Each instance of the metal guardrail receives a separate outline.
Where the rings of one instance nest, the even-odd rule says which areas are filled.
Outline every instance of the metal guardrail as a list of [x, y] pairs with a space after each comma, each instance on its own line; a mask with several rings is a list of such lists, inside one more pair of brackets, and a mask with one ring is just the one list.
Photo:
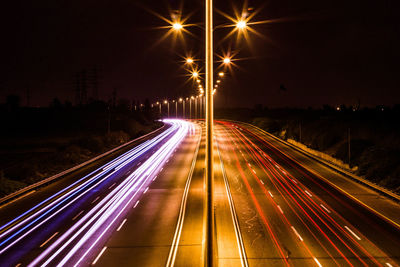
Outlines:
[[335, 165], [308, 152], [292, 144], [291, 144], [284, 140], [279, 138], [256, 126], [248, 123], [238, 121], [228, 120], [223, 120], [235, 123], [242, 124], [252, 127], [259, 130], [265, 134], [278, 141], [284, 144], [313, 159], [317, 161], [321, 164], [328, 167], [341, 174], [351, 179], [372, 189], [390, 198], [400, 202], [400, 196], [394, 192], [393, 192], [388, 189], [382, 187], [354, 174], [342, 169]]
[[132, 140], [125, 143], [106, 152], [91, 159], [64, 171], [42, 180], [38, 182], [25, 187], [17, 191], [5, 196], [0, 199], [0, 205], [4, 204], [9, 201], [29, 191], [44, 185], [53, 181], [68, 174], [81, 168], [93, 162], [118, 150], [144, 138], [159, 131], [165, 127], [165, 124], [157, 129], [151, 132]]

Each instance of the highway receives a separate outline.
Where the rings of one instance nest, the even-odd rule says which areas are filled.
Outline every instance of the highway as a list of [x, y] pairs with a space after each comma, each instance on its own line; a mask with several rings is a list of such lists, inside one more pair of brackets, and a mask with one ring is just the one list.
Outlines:
[[[87, 174], [80, 173], [69, 179], [55, 183], [0, 208], [0, 266], [203, 266], [205, 226], [204, 205], [205, 188], [204, 173], [205, 146], [204, 125], [202, 121], [165, 120], [170, 127], [146, 140]], [[335, 172], [272, 137], [259, 129], [245, 124], [217, 120], [215, 129], [214, 172], [215, 249], [213, 255], [220, 266], [399, 266], [400, 258], [400, 205], [379, 195], [366, 187], [345, 179]]]
[[[398, 227], [384, 220], [350, 199], [324, 181], [321, 177], [339, 176], [334, 172], [321, 167], [312, 160], [291, 149], [255, 128], [242, 124], [220, 121], [215, 131], [217, 141], [228, 181], [238, 220], [247, 261], [250, 266], [394, 266], [398, 266], [400, 258], [400, 232]], [[399, 205], [393, 204], [393, 209], [400, 213]], [[219, 255], [220, 265], [226, 261]]]
[[[104, 244], [115, 231], [120, 231], [124, 223], [128, 224], [126, 217], [132, 210], [140, 208], [145, 201], [146, 195], [151, 193], [150, 186], [157, 178], [179, 145], [189, 137], [195, 135], [194, 125], [183, 121], [172, 120], [167, 122], [170, 126], [160, 134], [145, 141], [83, 177], [77, 178], [74, 182], [55, 192], [53, 186], [48, 186], [42, 190], [53, 193], [41, 202], [32, 202], [29, 209], [15, 211], [20, 201], [14, 202], [1, 208], [0, 247], [0, 262], [2, 266], [61, 266], [66, 265], [73, 266], [94, 264], [105, 250]], [[176, 202], [173, 197], [164, 196], [172, 205]], [[6, 220], [8, 212], [20, 214]], [[34, 193], [24, 199], [24, 205], [28, 206], [26, 199], [33, 199]], [[139, 227], [138, 231], [143, 232]]]

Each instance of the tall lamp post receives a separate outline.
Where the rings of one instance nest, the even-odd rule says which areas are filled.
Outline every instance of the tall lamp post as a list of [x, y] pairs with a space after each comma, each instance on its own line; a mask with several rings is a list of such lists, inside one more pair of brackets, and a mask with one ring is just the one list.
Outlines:
[[178, 101], [173, 100], [174, 103], [175, 101], [175, 114], [176, 112], [175, 116], [176, 114], [175, 118], [179, 117], [178, 116]]
[[206, 122], [206, 163], [205, 167], [206, 171], [206, 185], [207, 191], [206, 204], [206, 213], [207, 217], [206, 228], [206, 266], [210, 267], [214, 265], [214, 220], [213, 197], [214, 182], [213, 175], [213, 0], [206, 0], [206, 6], [205, 22], [206, 28], [206, 43], [205, 47], [206, 63], [206, 82], [205, 86], [206, 106], [206, 114], [205, 118]]
[[170, 116], [169, 105], [169, 101], [167, 100], [165, 100], [164, 103], [167, 104], [167, 115], [169, 119]]
[[155, 104], [159, 105], [159, 109], [160, 119], [162, 116], [162, 106], [161, 102], [158, 102]]

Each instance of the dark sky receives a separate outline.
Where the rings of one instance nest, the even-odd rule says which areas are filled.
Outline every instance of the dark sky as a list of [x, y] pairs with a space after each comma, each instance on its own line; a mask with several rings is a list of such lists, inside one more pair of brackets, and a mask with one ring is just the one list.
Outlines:
[[[202, 26], [204, 8], [202, 0], [183, 1], [183, 17], [191, 13], [188, 23], [196, 23], [199, 27], [186, 28], [195, 36], [185, 35], [185, 44], [168, 39], [155, 45], [167, 30], [156, 28], [168, 25], [149, 11], [148, 9], [170, 19], [170, 10], [179, 9], [180, 1], [174, 0], [163, 1], [151, 0], [50, 0], [28, 1], [19, 0], [3, 2], [0, 17], [1, 40], [0, 45], [0, 94], [2, 103], [8, 93], [21, 94], [24, 105], [27, 87], [31, 93], [31, 105], [46, 105], [55, 97], [65, 100], [75, 101], [74, 78], [77, 72], [96, 66], [100, 72], [99, 90], [101, 99], [107, 100], [115, 88], [118, 96], [142, 101], [147, 97], [154, 101], [160, 99], [192, 95], [193, 84], [187, 82], [181, 60], [187, 51], [192, 51], [201, 59], [204, 54]], [[237, 53], [237, 68], [228, 74], [216, 96], [217, 106], [252, 106], [259, 103], [272, 107], [289, 106], [300, 107], [359, 103], [363, 105], [392, 104], [400, 103], [400, 45], [399, 0], [254, 0], [249, 2], [249, 6], [261, 11], [254, 17], [254, 21], [279, 19], [278, 22], [252, 26], [262, 37], [250, 33], [250, 45], [243, 41], [235, 42], [235, 37], [219, 43], [229, 30], [219, 29], [215, 31], [216, 54], [231, 47]], [[233, 7], [241, 8], [243, 1], [215, 0], [216, 8], [233, 16]], [[215, 24], [230, 23], [223, 17], [215, 13]], [[279, 90], [282, 83], [287, 90]]]

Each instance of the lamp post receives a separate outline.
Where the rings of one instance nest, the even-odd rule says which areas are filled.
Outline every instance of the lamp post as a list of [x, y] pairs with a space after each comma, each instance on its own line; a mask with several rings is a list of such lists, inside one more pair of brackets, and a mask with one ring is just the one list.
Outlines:
[[205, 86], [206, 108], [206, 113], [205, 117], [206, 123], [206, 160], [205, 164], [206, 174], [206, 185], [207, 191], [206, 204], [206, 218], [207, 216], [206, 227], [206, 266], [211, 267], [214, 265], [214, 219], [213, 196], [214, 183], [213, 178], [213, 0], [206, 0], [206, 15], [205, 13], [206, 37], [205, 53], [206, 57], [206, 82]]
[[189, 119], [193, 119], [192, 116], [192, 101], [194, 98], [192, 95], [189, 100]]
[[162, 111], [161, 102], [158, 102], [157, 100], [156, 104], [159, 105], [159, 113], [161, 119], [162, 116]]
[[178, 101], [173, 100], [174, 103], [175, 101], [175, 105], [176, 119], [178, 116]]
[[197, 105], [198, 96], [196, 96], [195, 101], [195, 119], [197, 119], [198, 118], [197, 113], [198, 112]]
[[185, 106], [185, 102], [184, 104], [185, 100], [181, 98], [179, 98], [179, 102], [182, 102], [182, 108], [183, 106], [182, 111], [182, 118], [186, 117], [184, 116]]
[[167, 104], [167, 113], [168, 119], [170, 115], [169, 110], [169, 102], [170, 101], [166, 100], [165, 99], [164, 104]]

